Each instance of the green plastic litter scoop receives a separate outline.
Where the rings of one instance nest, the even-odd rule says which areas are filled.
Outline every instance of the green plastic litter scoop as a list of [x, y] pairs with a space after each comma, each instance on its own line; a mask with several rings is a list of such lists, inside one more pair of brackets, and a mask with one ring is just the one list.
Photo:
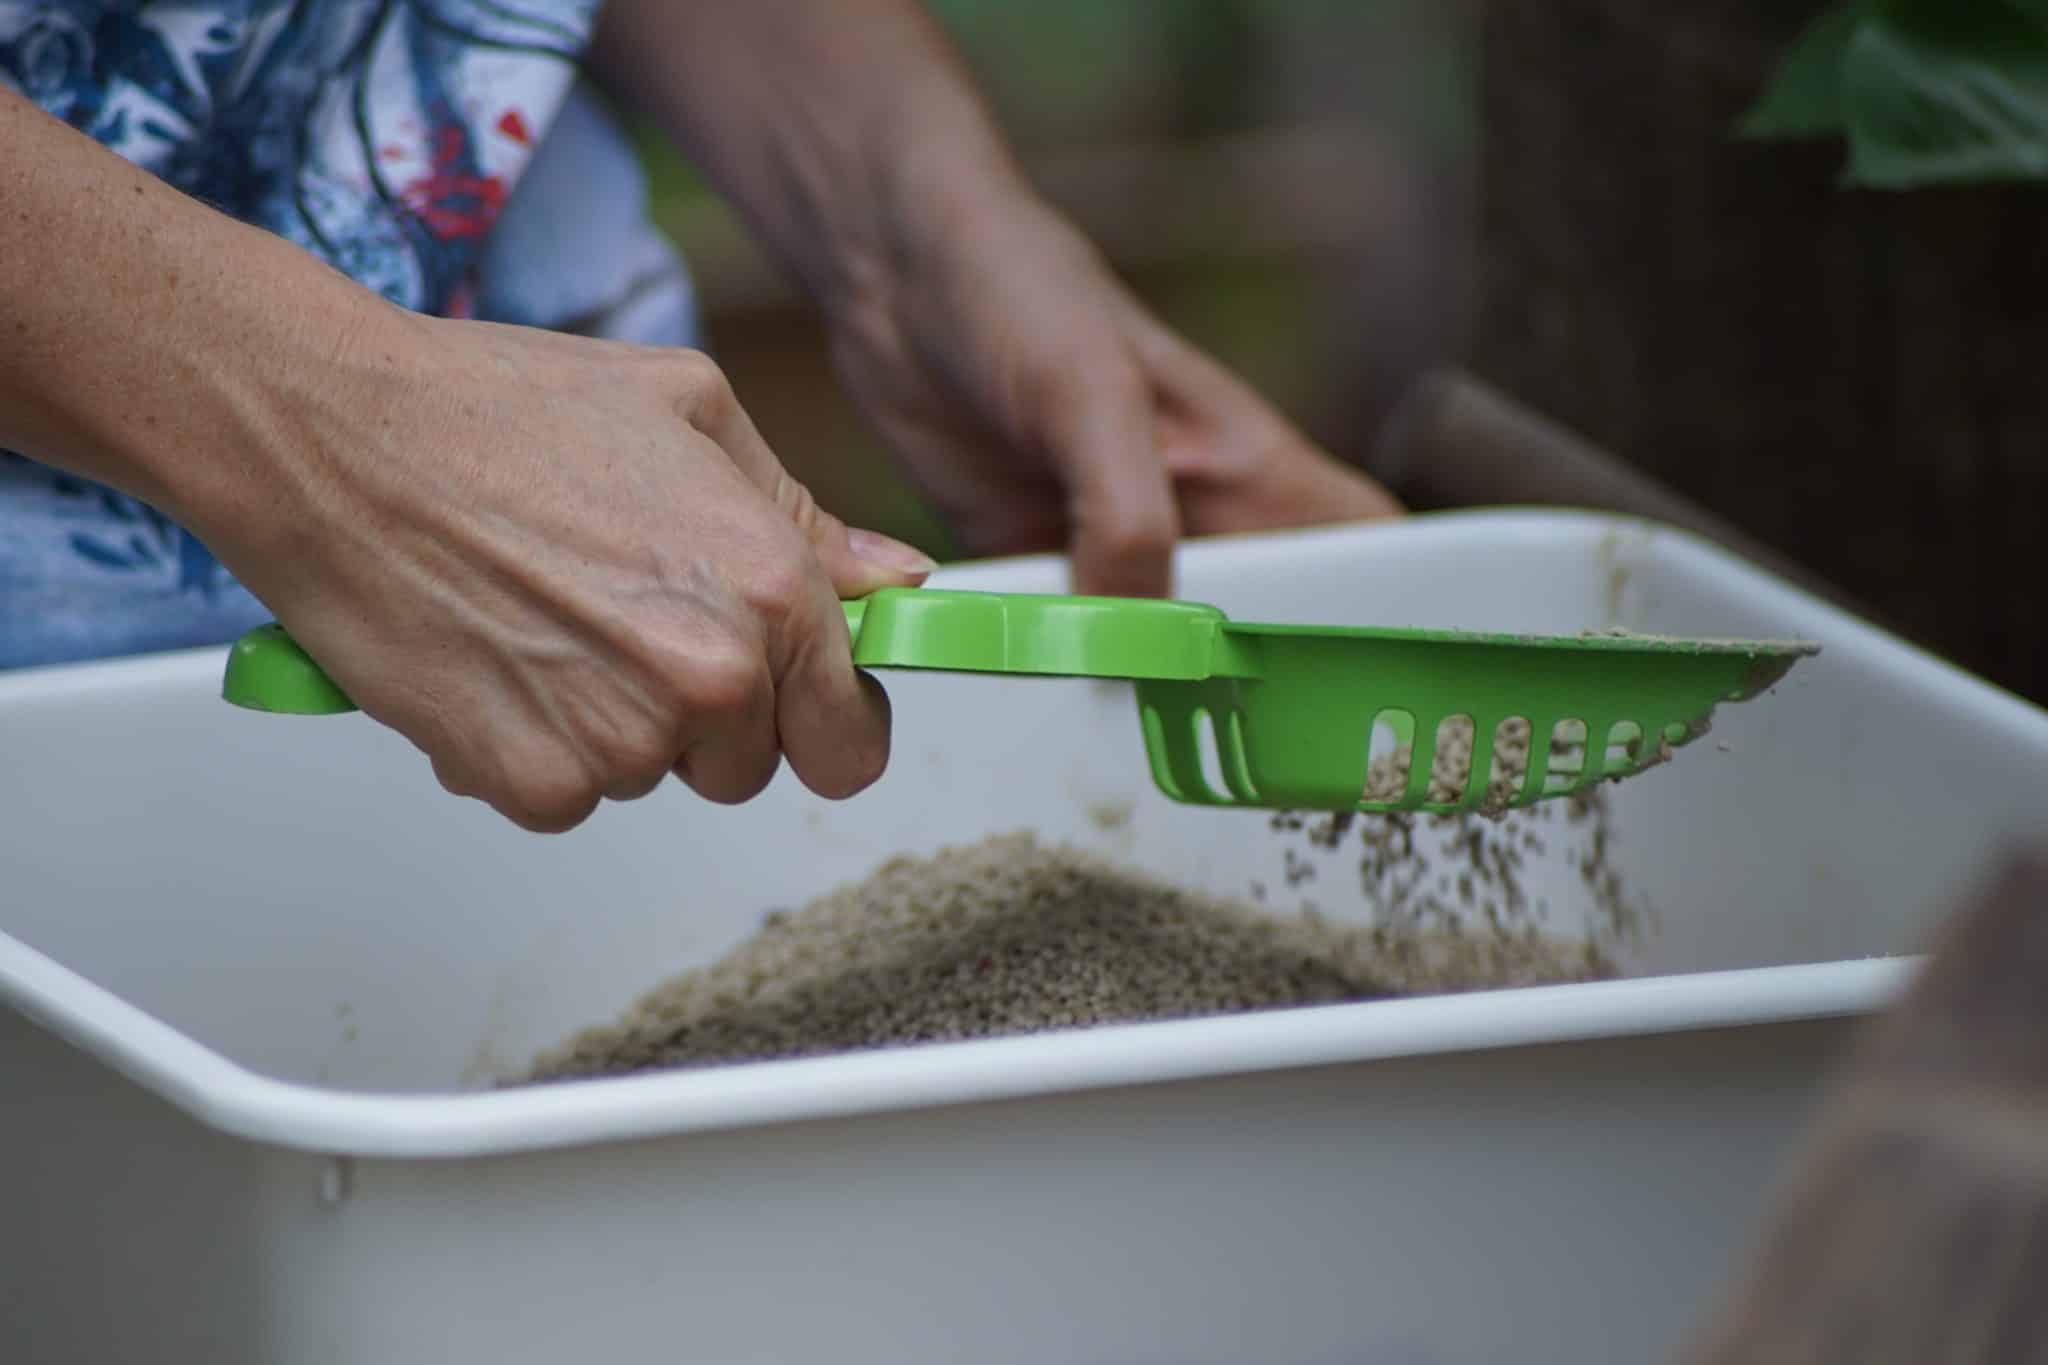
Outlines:
[[[1153, 779], [1165, 795], [1181, 803], [1320, 811], [1503, 811], [1642, 770], [1703, 733], [1715, 706], [1757, 696], [1818, 647], [1797, 642], [1689, 641], [1621, 634], [1546, 637], [1412, 630], [1238, 623], [1209, 605], [1167, 601], [984, 593], [929, 589], [888, 589], [844, 605], [856, 663], [860, 667], [1132, 680]], [[224, 699], [246, 708], [294, 715], [353, 711], [353, 704], [279, 626], [254, 630], [232, 646], [224, 680]]]

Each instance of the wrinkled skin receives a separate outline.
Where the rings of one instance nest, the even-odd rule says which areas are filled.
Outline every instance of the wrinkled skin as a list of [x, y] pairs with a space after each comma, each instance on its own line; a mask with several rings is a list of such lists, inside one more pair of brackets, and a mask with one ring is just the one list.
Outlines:
[[873, 782], [887, 761], [890, 713], [882, 689], [853, 669], [840, 598], [921, 581], [930, 564], [914, 550], [848, 527], [821, 510], [767, 449], [715, 364], [698, 352], [640, 348], [521, 329], [381, 312], [305, 424], [316, 443], [290, 489], [305, 535], [299, 555], [269, 554], [245, 521], [224, 526], [215, 542], [364, 710], [417, 743], [450, 791], [481, 797], [529, 830], [564, 830], [582, 821], [601, 798], [636, 799], [674, 772], [707, 799], [739, 803], [760, 792], [786, 755], [797, 775], [818, 794], [844, 798]]
[[1171, 550], [1180, 537], [1365, 520], [1397, 515], [1401, 509], [1379, 485], [1321, 451], [1241, 381], [1165, 327], [1115, 280], [1095, 250], [1038, 200], [1019, 194], [1012, 205], [976, 218], [977, 231], [940, 241], [872, 300], [845, 311], [832, 329], [834, 352], [850, 391], [969, 549], [980, 555], [1071, 549], [1076, 591], [1114, 595], [1158, 595], [1170, 591]]

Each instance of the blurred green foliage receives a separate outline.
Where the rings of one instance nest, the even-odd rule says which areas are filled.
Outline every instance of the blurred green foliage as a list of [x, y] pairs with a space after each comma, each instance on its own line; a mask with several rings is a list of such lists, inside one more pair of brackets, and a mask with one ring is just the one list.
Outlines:
[[1848, 0], [1820, 14], [1786, 53], [1770, 85], [1739, 126], [1744, 135], [1756, 138], [1842, 138], [1849, 149], [1843, 183], [1867, 188], [1906, 189], [1925, 184], [2048, 179], [2048, 0]]

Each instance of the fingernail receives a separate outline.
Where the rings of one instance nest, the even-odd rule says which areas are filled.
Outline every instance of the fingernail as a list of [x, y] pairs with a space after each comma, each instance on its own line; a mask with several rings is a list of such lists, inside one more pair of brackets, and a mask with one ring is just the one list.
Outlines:
[[854, 554], [862, 559], [895, 572], [921, 576], [929, 575], [938, 568], [937, 562], [913, 547], [889, 537], [859, 528], [848, 528], [848, 544]]

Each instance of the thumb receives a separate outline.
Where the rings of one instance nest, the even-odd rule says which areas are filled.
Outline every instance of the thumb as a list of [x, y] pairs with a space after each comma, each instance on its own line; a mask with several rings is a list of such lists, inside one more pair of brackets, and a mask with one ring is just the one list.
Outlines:
[[848, 527], [837, 518], [818, 511], [804, 531], [840, 599], [857, 598], [885, 587], [920, 585], [937, 566], [933, 560], [910, 545], [866, 529]]
[[768, 495], [811, 546], [836, 595], [843, 600], [860, 597], [882, 588], [918, 586], [937, 568], [936, 562], [912, 546], [864, 528], [853, 528], [820, 507], [804, 485], [776, 466]]
[[773, 502], [810, 544], [840, 599], [860, 597], [884, 587], [919, 585], [938, 565], [914, 547], [865, 529], [851, 528], [818, 505], [809, 490], [787, 472], [738, 402], [726, 390], [723, 400], [702, 406], [694, 417], [695, 424], [721, 448], [741, 474]]

